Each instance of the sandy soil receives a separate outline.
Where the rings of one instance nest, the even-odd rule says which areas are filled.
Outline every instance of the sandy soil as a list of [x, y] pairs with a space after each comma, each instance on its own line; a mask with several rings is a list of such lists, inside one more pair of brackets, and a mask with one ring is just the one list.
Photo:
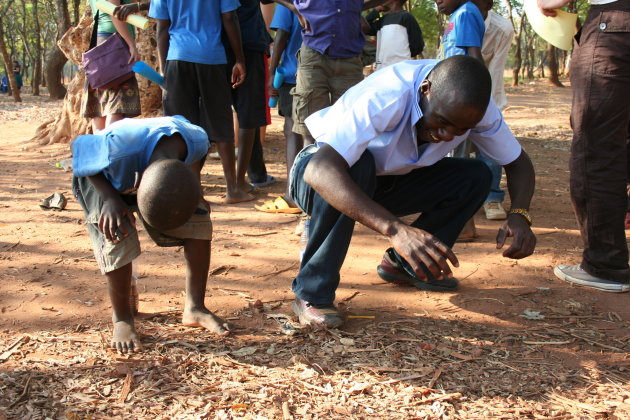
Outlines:
[[[555, 264], [580, 262], [581, 242], [572, 213], [568, 191], [568, 168], [570, 88], [557, 89], [540, 82], [508, 89], [510, 105], [504, 115], [537, 168], [537, 187], [531, 211], [539, 244], [533, 257], [518, 261], [502, 258], [493, 241], [501, 222], [487, 221], [480, 212], [475, 219], [480, 237], [474, 242], [454, 247], [462, 265], [454, 271], [463, 286], [454, 294], [432, 294], [385, 284], [374, 271], [388, 242], [363, 226], [358, 226], [344, 267], [337, 299], [346, 313], [367, 318], [351, 318], [340, 332], [297, 334], [299, 338], [283, 337], [275, 320], [259, 314], [290, 314], [291, 281], [297, 270], [299, 238], [293, 234], [297, 216], [265, 214], [253, 210], [253, 204], [220, 205], [224, 187], [219, 161], [209, 160], [202, 177], [206, 197], [212, 204], [214, 228], [211, 269], [206, 301], [209, 307], [241, 327], [232, 339], [218, 340], [204, 332], [177, 326], [183, 302], [183, 250], [158, 248], [142, 233], [143, 253], [139, 259], [140, 291], [139, 330], [146, 335], [147, 355], [122, 357], [105, 348], [111, 331], [106, 283], [96, 268], [80, 210], [70, 191], [71, 174], [54, 165], [69, 155], [67, 144], [41, 147], [28, 142], [38, 124], [52, 115], [60, 104], [25, 97], [25, 105], [17, 106], [0, 97], [0, 168], [0, 353], [21, 339], [8, 355], [0, 359], [0, 416], [107, 417], [135, 410], [133, 417], [186, 417], [203, 414], [209, 417], [297, 416], [368, 417], [541, 417], [624, 417], [630, 404], [630, 376], [623, 366], [628, 366], [630, 312], [628, 295], [607, 294], [573, 287], [556, 279], [551, 271]], [[110, 378], [111, 368], [122, 361], [165, 358], [161, 343], [180, 340], [176, 351], [189, 357], [203, 350], [198, 346], [191, 352], [189, 339], [211, 344], [214, 357], [247, 346], [283, 346], [287, 352], [271, 364], [313, 351], [326, 342], [353, 337], [357, 351], [379, 366], [396, 364], [396, 357], [386, 352], [374, 359], [360, 340], [381, 325], [404, 320], [412, 322], [415, 340], [439, 347], [449, 337], [469, 341], [492, 332], [498, 350], [508, 352], [500, 343], [510, 342], [514, 347], [502, 360], [502, 373], [483, 374], [484, 369], [461, 370], [475, 377], [473, 388], [457, 388], [465, 381], [456, 374], [467, 359], [424, 353], [427, 363], [434, 365], [433, 379], [404, 379], [406, 373], [388, 374], [387, 379], [452, 397], [435, 400], [414, 394], [409, 401], [390, 394], [387, 407], [352, 402], [353, 395], [366, 396], [361, 390], [333, 403], [317, 404], [322, 385], [300, 386], [283, 391], [278, 400], [257, 400], [251, 389], [232, 386], [234, 394], [228, 403], [206, 399], [201, 406], [156, 402], [156, 395], [140, 392], [144, 382], [135, 380], [131, 395], [91, 397], [101, 402], [81, 400], [81, 392], [52, 374], [80, 354], [104, 369], [72, 377], [93, 382]], [[282, 194], [285, 187], [284, 145], [278, 117], [273, 119], [264, 148], [269, 172], [280, 181], [256, 192], [259, 201]], [[492, 392], [497, 377], [508, 371], [516, 382], [525, 370], [532, 390], [522, 394], [508, 386]], [[68, 199], [66, 211], [42, 211], [39, 201], [54, 192], [63, 192]], [[359, 369], [322, 354], [311, 358], [338, 368], [320, 375], [332, 379], [341, 371]], [[210, 368], [199, 372], [199, 388], [226, 379]], [[264, 363], [242, 356], [233, 368], [246, 366], [252, 377]], [[519, 365], [524, 357], [554, 366], [553, 378], [538, 364]], [[34, 377], [64, 391], [45, 395], [28, 389], [47, 388]], [[107, 386], [123, 393], [127, 377], [124, 373]], [[379, 336], [383, 347], [397, 340], [394, 328]], [[530, 320], [523, 316], [526, 310], [540, 312], [546, 319]], [[292, 376], [290, 364], [278, 375]], [[153, 415], [147, 405], [163, 408]], [[570, 378], [580, 376], [589, 378], [577, 383]], [[410, 351], [423, 351], [411, 343]], [[137, 370], [130, 378], [142, 379]], [[72, 390], [74, 397], [61, 397]]]

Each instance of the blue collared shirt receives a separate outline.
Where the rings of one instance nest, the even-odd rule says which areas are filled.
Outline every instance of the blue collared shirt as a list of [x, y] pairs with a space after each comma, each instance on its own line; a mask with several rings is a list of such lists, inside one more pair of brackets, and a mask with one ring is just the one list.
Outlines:
[[176, 133], [180, 134], [186, 143], [187, 153], [184, 163], [191, 164], [202, 159], [207, 154], [208, 146], [208, 138], [206, 132], [201, 128], [192, 124], [182, 116], [141, 119], [124, 119], [112, 124], [95, 135], [83, 135], [78, 137], [73, 141], [71, 146], [73, 154], [73, 171], [75, 176], [82, 177], [95, 175], [102, 172], [105, 177], [118, 192], [127, 193], [136, 189], [138, 179], [147, 167], [156, 145], [163, 136], [170, 136]]
[[439, 60], [414, 60], [400, 62], [378, 71], [351, 88], [333, 105], [309, 116], [305, 122], [318, 145], [327, 144], [334, 148], [346, 161], [350, 167], [357, 162], [365, 150], [370, 150], [375, 160], [377, 175], [402, 175], [420, 167], [430, 166], [444, 157], [467, 138], [491, 159], [502, 166], [517, 160], [522, 148], [505, 123], [502, 114], [492, 99], [484, 116], [475, 128], [449, 142], [428, 143], [420, 151], [417, 144], [415, 125], [422, 117], [419, 88], [421, 83]]
[[364, 0], [294, 0], [295, 7], [310, 24], [310, 32], [302, 32], [303, 42], [308, 47], [332, 58], [348, 58], [357, 56], [361, 53], [365, 40], [361, 28], [361, 12], [364, 4]]

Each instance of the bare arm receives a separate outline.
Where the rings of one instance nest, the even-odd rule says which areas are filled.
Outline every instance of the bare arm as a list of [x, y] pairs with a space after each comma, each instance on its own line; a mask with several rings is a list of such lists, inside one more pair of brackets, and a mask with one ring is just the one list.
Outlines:
[[289, 32], [281, 29], [277, 29], [274, 44], [272, 55], [269, 62], [269, 66], [268, 91], [270, 97], [277, 97], [278, 93], [277, 89], [273, 87], [273, 81], [276, 69], [280, 61], [282, 55], [286, 47], [289, 37]]
[[137, 2], [117, 6], [114, 10], [113, 15], [122, 21], [126, 21], [127, 17], [131, 14], [135, 14], [139, 12], [145, 10], [143, 11], [149, 10], [150, 4], [149, 0], [145, 3], [141, 3]]
[[157, 23], [156, 35], [157, 45], [158, 59], [160, 68], [160, 72], [164, 75], [166, 64], [166, 60], [168, 53], [170, 42], [169, 27], [170, 29], [170, 20], [158, 20]]
[[[504, 167], [506, 174], [512, 209], [522, 209], [529, 210], [529, 208], [535, 187], [535, 174], [533, 166], [527, 154], [523, 150], [520, 156], [513, 162]], [[533, 253], [536, 245], [536, 238], [525, 218], [518, 214], [509, 214], [508, 218], [502, 227], [501, 227], [497, 236], [497, 249], [502, 248], [506, 241], [507, 237], [514, 237], [512, 243], [508, 249], [503, 252], [503, 256], [516, 259], [527, 257]]]
[[233, 89], [234, 88], [243, 83], [246, 76], [246, 72], [244, 55], [241, 36], [240, 27], [237, 15], [235, 11], [229, 11], [231, 12], [222, 13], [222, 20], [224, 29], [228, 37], [232, 51], [234, 52], [236, 62], [232, 69], [231, 80]]
[[385, 3], [390, 0], [365, 0], [363, 7], [363, 10], [365, 10], [373, 8]]
[[409, 262], [419, 278], [426, 279], [426, 275], [421, 268], [420, 262], [424, 263], [437, 278], [443, 278], [442, 272], [448, 277], [453, 277], [448, 261], [457, 267], [459, 263], [451, 249], [427, 232], [412, 227], [404, 223], [390, 212], [367, 196], [352, 179], [348, 173], [348, 164], [333, 148], [327, 145], [323, 145], [308, 164], [304, 176], [304, 181], [308, 184], [331, 205], [344, 214], [379, 233], [388, 237], [396, 251]]
[[[129, 49], [130, 55], [129, 63], [135, 62], [140, 60], [140, 56], [136, 49], [135, 42], [132, 37], [127, 24], [123, 21], [112, 15], [111, 18], [112, 22], [117, 31], [127, 44]], [[120, 6], [120, 0], [107, 0], [111, 3], [117, 6]]]
[[538, 6], [542, 13], [547, 16], [554, 17], [557, 15], [556, 9], [560, 8], [567, 5], [571, 0], [537, 0]]
[[87, 177], [94, 187], [103, 201], [98, 227], [110, 242], [117, 242], [123, 238], [118, 237], [117, 230], [125, 237], [129, 235], [135, 227], [135, 217], [130, 209], [120, 196], [120, 194], [105, 177], [102, 173]]

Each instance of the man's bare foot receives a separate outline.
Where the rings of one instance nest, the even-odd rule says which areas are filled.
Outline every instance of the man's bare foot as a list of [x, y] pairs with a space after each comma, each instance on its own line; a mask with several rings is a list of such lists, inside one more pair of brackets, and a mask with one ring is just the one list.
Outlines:
[[240, 190], [232, 192], [228, 192], [224, 200], [225, 204], [233, 204], [243, 202], [251, 201], [255, 199], [255, 196], [247, 192]]
[[241, 184], [239, 182], [238, 187], [239, 190], [247, 193], [251, 193], [254, 191], [255, 187], [250, 184], [246, 182], [245, 182]]
[[117, 321], [113, 323], [113, 335], [110, 347], [122, 353], [135, 352], [139, 352], [143, 350], [143, 347], [133, 324], [133, 321]]
[[214, 333], [225, 336], [230, 334], [230, 332], [233, 328], [232, 324], [220, 318], [204, 308], [200, 310], [184, 310], [182, 320], [182, 324], [186, 326], [197, 327], [202, 327]]

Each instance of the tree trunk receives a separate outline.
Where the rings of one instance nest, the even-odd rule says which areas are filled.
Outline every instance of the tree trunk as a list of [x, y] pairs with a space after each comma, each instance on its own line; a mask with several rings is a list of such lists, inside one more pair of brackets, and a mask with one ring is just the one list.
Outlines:
[[[57, 45], [51, 52], [45, 67], [45, 75], [50, 97], [53, 99], [63, 99], [66, 93], [66, 89], [62, 82], [62, 76], [63, 68], [67, 60], [67, 58]], [[59, 17], [58, 28], [58, 33], [57, 40], [60, 40], [61, 38], [71, 26], [69, 13], [67, 4], [67, 0], [59, 0], [57, 3], [58, 19]]]
[[558, 65], [558, 61], [556, 51], [556, 47], [549, 43], [547, 50], [547, 61], [549, 69], [549, 77], [548, 79], [550, 83], [557, 87], [564, 87], [564, 86], [559, 79]]
[[21, 102], [20, 90], [18, 88], [13, 67], [13, 62], [7, 50], [7, 47], [5, 42], [4, 33], [3, 19], [4, 18], [0, 17], [0, 53], [3, 59], [7, 73], [7, 77], [12, 95], [16, 103], [17, 102]]
[[521, 70], [522, 62], [522, 41], [523, 33], [526, 17], [524, 13], [522, 13], [520, 25], [516, 39], [516, 48], [514, 60], [513, 75], [512, 86], [518, 86], [519, 82], [519, 74]]
[[38, 0], [32, 0], [32, 6], [34, 25], [35, 49], [33, 56], [34, 60], [33, 67], [33, 75], [31, 83], [33, 96], [39, 96], [40, 94], [41, 73], [42, 67], [41, 59], [42, 53], [41, 30], [38, 14]]
[[[84, 90], [84, 70], [80, 68], [69, 85], [67, 94], [64, 99], [62, 111], [55, 119], [44, 123], [38, 128], [33, 140], [41, 144], [66, 143], [76, 136], [87, 133], [91, 130], [90, 120], [82, 117], [80, 112], [82, 95]], [[88, 7], [84, 13], [77, 26], [70, 28], [58, 43], [60, 48], [71, 62], [77, 65], [81, 65], [81, 55], [88, 48], [92, 27], [92, 16]], [[161, 115], [162, 97], [162, 92], [159, 86], [143, 78], [138, 76], [142, 113], [142, 117]], [[151, 25], [146, 31], [137, 31], [136, 45], [143, 61], [155, 68], [157, 64], [155, 25]]]

